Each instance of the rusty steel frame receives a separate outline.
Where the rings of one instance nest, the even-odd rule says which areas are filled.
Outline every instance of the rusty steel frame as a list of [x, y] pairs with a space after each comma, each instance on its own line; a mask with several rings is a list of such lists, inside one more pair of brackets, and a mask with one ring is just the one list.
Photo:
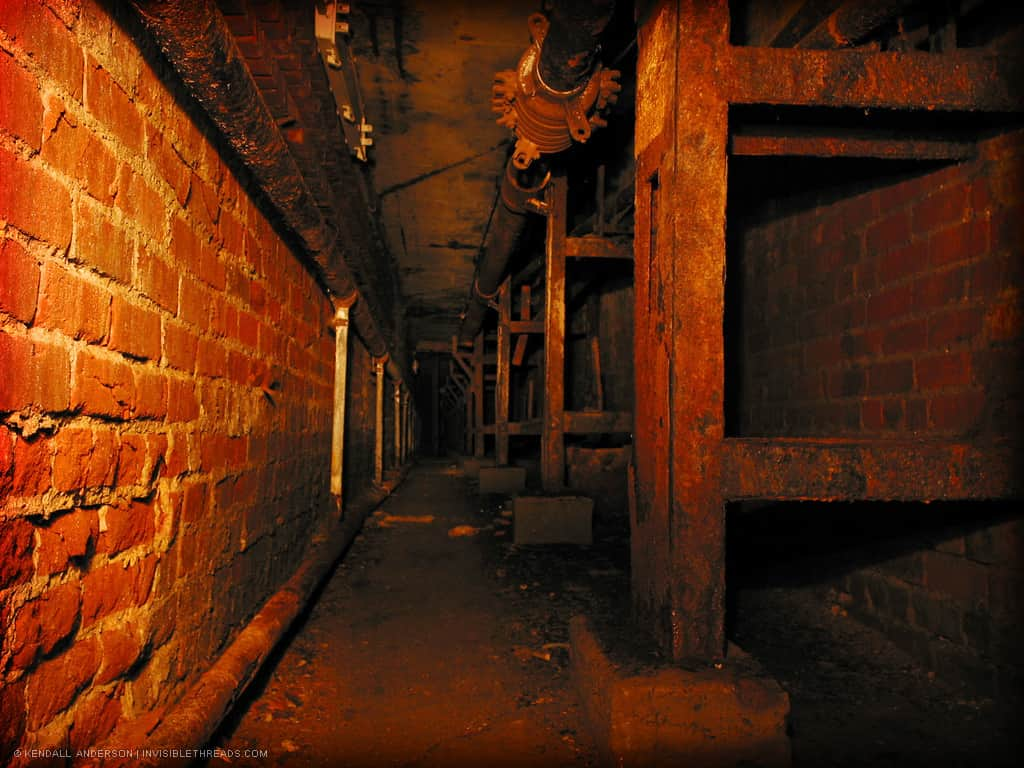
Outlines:
[[902, 501], [957, 500], [984, 500], [1024, 496], [1024, 476], [1012, 469], [1021, 466], [1024, 453], [1021, 445], [999, 444], [981, 447], [964, 443], [896, 440], [728, 438], [723, 445], [723, 491], [730, 500], [757, 499], [835, 501], [882, 500]]
[[471, 390], [473, 406], [472, 415], [473, 441], [473, 455], [477, 458], [483, 458], [485, 454], [484, 423], [484, 394], [485, 336], [483, 330], [479, 330], [474, 339], [472, 366], [472, 383]]
[[826, 133], [798, 130], [773, 126], [751, 128], [732, 132], [730, 139], [730, 155], [735, 156], [794, 156], [827, 158], [842, 157], [925, 160], [964, 160], [976, 156], [976, 145], [973, 141], [936, 138], [916, 138], [911, 135], [902, 136], [889, 134], [872, 135], [869, 131], [854, 132], [833, 130]]
[[[1019, 447], [982, 447], [948, 443], [724, 438], [724, 286], [729, 105], [748, 104], [996, 112], [1024, 111], [1024, 59], [965, 50], [944, 53], [788, 50], [732, 47], [728, 42], [729, 14], [726, 0], [665, 0], [652, 9], [639, 29], [635, 193], [635, 377], [634, 464], [630, 471], [632, 585], [635, 615], [674, 659], [714, 660], [724, 655], [725, 555], [725, 501], [732, 499], [877, 499], [1002, 498], [1021, 494], [1024, 483], [1010, 470], [1022, 459]], [[748, 143], [747, 151], [819, 151], [807, 144], [769, 147], [770, 136]], [[875, 148], [919, 156], [937, 148], [918, 143]], [[671, 72], [672, 88], [665, 88], [665, 72]]]

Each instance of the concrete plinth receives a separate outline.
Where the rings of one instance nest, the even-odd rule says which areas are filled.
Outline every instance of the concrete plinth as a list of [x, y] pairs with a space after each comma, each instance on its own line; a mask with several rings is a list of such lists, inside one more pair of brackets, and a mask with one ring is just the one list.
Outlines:
[[494, 458], [482, 458], [466, 457], [462, 459], [462, 468], [464, 476], [471, 479], [476, 479], [478, 478], [481, 467], [492, 467], [494, 464]]
[[484, 494], [505, 494], [512, 495], [520, 492], [525, 488], [526, 472], [525, 468], [509, 466], [493, 467], [485, 467], [481, 466], [478, 473], [479, 477], [479, 493]]
[[737, 768], [741, 766], [759, 766], [763, 768], [787, 768], [792, 762], [786, 727], [789, 711], [789, 697], [775, 681], [764, 674], [750, 656], [731, 644], [722, 669], [687, 670], [677, 666], [651, 667], [610, 656], [606, 644], [586, 618], [577, 616], [570, 623], [571, 673], [596, 742], [606, 766], [690, 766], [702, 768]]
[[587, 545], [592, 543], [592, 524], [593, 502], [591, 498], [570, 496], [547, 497], [520, 496], [515, 499], [513, 509], [515, 544], [541, 544], [564, 543]]

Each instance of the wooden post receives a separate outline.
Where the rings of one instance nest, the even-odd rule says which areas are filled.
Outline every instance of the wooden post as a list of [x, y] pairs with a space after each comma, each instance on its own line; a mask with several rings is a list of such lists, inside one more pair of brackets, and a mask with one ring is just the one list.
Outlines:
[[393, 446], [395, 466], [397, 467], [401, 465], [403, 460], [402, 453], [402, 386], [401, 381], [396, 380], [393, 384]]
[[384, 367], [387, 360], [387, 355], [374, 359], [374, 373], [376, 377], [375, 441], [374, 448], [374, 483], [379, 486], [383, 484], [384, 423], [384, 378], [385, 374]]
[[546, 278], [545, 283], [544, 367], [545, 373], [541, 446], [541, 477], [543, 491], [556, 492], [563, 488], [565, 471], [564, 418], [565, 314], [565, 271], [566, 207], [566, 180], [564, 176], [552, 177], [547, 189], [548, 220], [545, 253]]
[[473, 366], [473, 376], [471, 388], [473, 404], [473, 455], [477, 458], [483, 458], [485, 451], [485, 442], [483, 429], [484, 425], [484, 333], [482, 329], [474, 339]]
[[[636, 504], [631, 523], [632, 588], [635, 614], [674, 658], [718, 659], [724, 654], [725, 565], [724, 504], [721, 487], [721, 455], [724, 433], [724, 358], [723, 325], [724, 303], [727, 106], [711, 63], [728, 47], [728, 6], [724, 0], [665, 0], [651, 12], [638, 35], [638, 107], [636, 130], [635, 391], [634, 459]], [[666, 81], [666, 72], [676, 71], [675, 81]]]
[[509, 463], [509, 440], [508, 433], [511, 355], [510, 331], [511, 315], [511, 279], [506, 277], [499, 290], [499, 315], [497, 349], [497, 375], [495, 388], [496, 454], [496, 464], [503, 467]]

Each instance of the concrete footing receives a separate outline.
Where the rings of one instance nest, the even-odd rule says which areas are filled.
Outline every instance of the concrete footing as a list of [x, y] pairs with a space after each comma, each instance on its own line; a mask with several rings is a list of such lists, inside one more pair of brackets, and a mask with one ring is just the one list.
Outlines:
[[514, 495], [525, 489], [526, 475], [526, 468], [510, 466], [487, 467], [481, 466], [478, 471], [479, 481], [479, 493], [484, 494], [501, 494]]
[[478, 479], [479, 473], [481, 467], [494, 467], [494, 458], [486, 458], [464, 457], [462, 460], [462, 468], [464, 476], [470, 479]]
[[514, 544], [546, 544], [563, 543], [587, 545], [592, 543], [593, 500], [585, 497], [569, 496], [550, 497], [546, 496], [520, 496], [513, 501]]
[[751, 657], [731, 644], [723, 668], [685, 669], [678, 666], [655, 667], [620, 658], [623, 654], [608, 651], [617, 642], [598, 635], [590, 621], [578, 615], [570, 623], [571, 674], [604, 764], [626, 768], [644, 766], [686, 766], [696, 768], [736, 768], [743, 766], [786, 768], [791, 764], [790, 744], [786, 731], [789, 709], [788, 696], [777, 683], [762, 672]]

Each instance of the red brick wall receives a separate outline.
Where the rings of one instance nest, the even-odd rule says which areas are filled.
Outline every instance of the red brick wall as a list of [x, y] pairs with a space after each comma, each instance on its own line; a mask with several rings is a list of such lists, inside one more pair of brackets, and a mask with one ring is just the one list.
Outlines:
[[[1024, 397], [1024, 356], [1021, 349], [1024, 271], [1024, 135], [1018, 132], [982, 142], [977, 158], [762, 222], [745, 233], [737, 257], [742, 259], [743, 358], [737, 424], [745, 435], [914, 437], [984, 441], [1019, 435]], [[939, 672], [993, 681], [990, 661], [1006, 662], [1005, 640], [1019, 630], [1024, 612], [1024, 524], [1019, 520], [921, 539], [917, 552], [850, 575], [843, 586], [857, 612], [924, 657]]]
[[[309, 273], [281, 238], [210, 138], [214, 134], [152, 49], [140, 51], [135, 20], [124, 10], [111, 19], [106, 3], [6, 0], [0, 3], [0, 614], [0, 744], [21, 746], [84, 745], [103, 740], [115, 726], [175, 701], [294, 568], [327, 507], [333, 356], [329, 304]], [[354, 399], [365, 398], [366, 376], [350, 386]], [[366, 352], [353, 340], [356, 371]]]

